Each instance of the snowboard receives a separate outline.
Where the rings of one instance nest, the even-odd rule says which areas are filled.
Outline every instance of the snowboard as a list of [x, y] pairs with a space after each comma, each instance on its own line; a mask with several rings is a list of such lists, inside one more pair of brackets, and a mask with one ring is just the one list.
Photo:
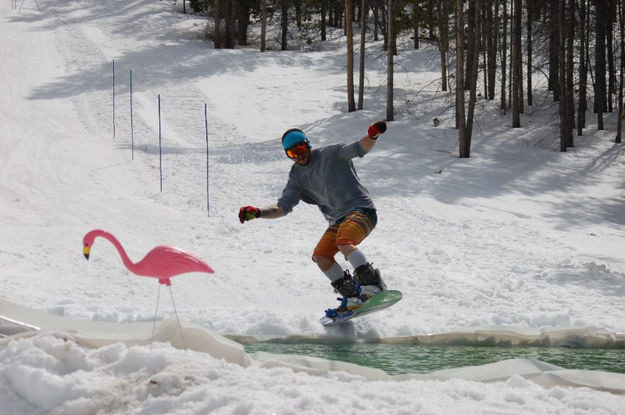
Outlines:
[[402, 299], [402, 293], [397, 290], [386, 290], [379, 293], [370, 298], [359, 308], [340, 315], [335, 318], [332, 318], [325, 316], [320, 319], [320, 323], [326, 327], [332, 326], [370, 313], [379, 311], [389, 307]]

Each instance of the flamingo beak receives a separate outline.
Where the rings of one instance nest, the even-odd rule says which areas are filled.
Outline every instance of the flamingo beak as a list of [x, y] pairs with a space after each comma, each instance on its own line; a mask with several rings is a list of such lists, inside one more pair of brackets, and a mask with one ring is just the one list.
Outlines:
[[87, 260], [89, 259], [90, 251], [90, 247], [88, 245], [84, 245], [83, 249], [83, 253], [84, 255]]

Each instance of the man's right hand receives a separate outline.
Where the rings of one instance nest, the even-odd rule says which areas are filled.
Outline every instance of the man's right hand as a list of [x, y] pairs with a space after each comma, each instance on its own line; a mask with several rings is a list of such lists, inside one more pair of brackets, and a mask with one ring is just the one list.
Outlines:
[[252, 206], [245, 206], [240, 208], [238, 218], [239, 216], [239, 219], [242, 224], [246, 221], [248, 221], [260, 217], [260, 209], [257, 208]]

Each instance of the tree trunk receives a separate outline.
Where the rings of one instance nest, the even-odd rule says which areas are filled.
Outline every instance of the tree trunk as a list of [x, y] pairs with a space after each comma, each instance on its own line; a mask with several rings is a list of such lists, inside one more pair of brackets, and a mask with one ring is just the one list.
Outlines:
[[507, 64], [507, 52], [508, 48], [507, 41], [507, 0], [503, 0], [502, 25], [503, 23], [502, 32], [502, 43], [501, 50], [502, 52], [501, 69], [502, 74], [501, 79], [501, 106], [500, 108], [505, 116], [507, 108], [506, 97], [506, 82], [507, 76], [506, 72]]
[[457, 124], [459, 132], [459, 157], [467, 157], [463, 152], [464, 144], [466, 137], [465, 110], [464, 104], [465, 100], [464, 95], [464, 44], [465, 40], [464, 35], [464, 23], [463, 0], [456, 0], [456, 25], [457, 29], [456, 64], [456, 104]]
[[560, 46], [559, 43], [560, 39], [558, 29], [559, 1], [565, 1], [563, 0], [549, 0], [549, 22], [550, 26], [549, 57], [549, 72], [548, 89], [553, 92], [554, 102], [559, 101], [559, 78], [558, 80], [559, 70], [558, 66]]
[[234, 48], [234, 41], [233, 30], [234, 22], [233, 15], [235, 6], [232, 1], [225, 1], [224, 16], [224, 26], [223, 47], [230, 49]]
[[221, 0], [215, 0], [214, 20], [214, 24], [213, 37], [214, 48], [218, 49], [222, 48], [222, 44], [221, 21]]
[[575, 13], [575, 0], [567, 0], [568, 4], [566, 16], [567, 44], [566, 71], [566, 84], [567, 115], [566, 113], [567, 121], [566, 139], [568, 147], [574, 147], [573, 136], [573, 132], [575, 119], [574, 96], [574, 47], [575, 27], [574, 23]]
[[475, 54], [473, 49], [474, 45], [473, 39], [475, 31], [475, 11], [476, 7], [475, 0], [473, 0], [468, 2], [468, 10], [466, 18], [467, 24], [467, 32], [466, 36], [468, 49], [466, 54], [465, 71], [465, 86], [464, 84], [465, 91], [471, 89], [469, 84], [471, 79], [470, 73], [472, 69], [473, 65], [473, 61]]
[[367, 0], [361, 0], [361, 15], [360, 19], [361, 29], [360, 43], [359, 60], [359, 82], [358, 105], [359, 110], [363, 109], [364, 93], [365, 65], [366, 39], [367, 17], [368, 11], [367, 4]]
[[441, 73], [441, 91], [447, 91], [447, 62], [446, 58], [447, 48], [447, 41], [446, 43], [448, 28], [448, 16], [446, 13], [446, 9], [444, 6], [446, 0], [437, 0], [438, 11], [437, 9], [438, 17], [438, 44], [440, 57]]
[[488, 42], [487, 35], [485, 32], [486, 11], [482, 9], [482, 14], [480, 18], [480, 26], [482, 27], [480, 32], [480, 51], [482, 55], [482, 61], [483, 83], [484, 92], [483, 95], [484, 99], [488, 99], [488, 85], [489, 80], [488, 76], [487, 55]]
[[387, 92], [386, 115], [386, 121], [394, 121], [393, 90], [393, 48], [391, 39], [393, 38], [392, 34], [394, 30], [394, 0], [387, 0], [388, 4], [387, 17], [387, 37], [388, 41], [387, 56]]
[[321, 39], [322, 41], [326, 41], [327, 37], [327, 20], [326, 22], [327, 17], [327, 13], [326, 2], [322, 0], [321, 5], [320, 11], [321, 17], [320, 27], [321, 33]]
[[473, 39], [469, 39], [469, 42], [473, 43], [472, 51], [474, 55], [472, 61], [472, 67], [469, 73], [470, 78], [469, 81], [469, 103], [464, 140], [460, 142], [460, 157], [470, 157], [470, 153], [472, 134], [472, 130], [477, 91], [478, 66], [480, 46], [481, 30], [480, 28], [481, 24], [480, 18], [481, 14], [481, 0], [475, 0], [474, 15], [474, 26]]
[[512, 51], [511, 55], [512, 67], [512, 90], [511, 94], [512, 114], [512, 128], [518, 128], [521, 126], [520, 121], [520, 114], [522, 110], [522, 101], [523, 97], [521, 92], [522, 74], [521, 47], [521, 0], [513, 0], [514, 13], [512, 23], [512, 36], [511, 41]]
[[260, 52], [265, 52], [266, 50], [266, 35], [267, 13], [267, 0], [261, 0], [261, 31], [260, 48]]
[[606, 7], [602, 0], [596, 1], [595, 50], [595, 110], [597, 114], [598, 124], [598, 130], [604, 130], [603, 114], [606, 110], [606, 66], [605, 23], [610, 18], [606, 14]]
[[284, 51], [288, 50], [288, 5], [287, 0], [281, 0], [281, 50]]
[[302, 9], [301, 0], [293, 0], [295, 11], [296, 21], [296, 25], [298, 29], [302, 29]]
[[[487, 99], [494, 100], [495, 96], [496, 78], [497, 51], [498, 33], [498, 1], [495, 0], [494, 5], [492, 0], [488, 0], [487, 5], [487, 10], [485, 26], [487, 53], [487, 77], [488, 81]], [[493, 12], [493, 5], [495, 8], [495, 12]]]
[[559, 34], [559, 44], [560, 46], [558, 66], [559, 70], [559, 90], [560, 94], [559, 107], [560, 129], [560, 149], [563, 153], [567, 151], [567, 130], [568, 126], [567, 109], [567, 100], [565, 63], [566, 53], [566, 47], [567, 33], [565, 21], [566, 0], [561, 0], [559, 4], [558, 22]]
[[527, 94], [528, 106], [533, 106], [532, 83], [532, 55], [533, 51], [532, 36], [532, 20], [534, 17], [534, 8], [533, 4], [531, 0], [529, 0], [527, 7], [527, 76]]
[[580, 26], [580, 32], [579, 67], [579, 89], [577, 115], [577, 135], [582, 136], [585, 125], [585, 114], [587, 107], [586, 101], [587, 81], [587, 60], [586, 62], [587, 47], [586, 24], [587, 26], [586, 0], [580, 0], [579, 16]]
[[250, 10], [247, 6], [244, 1], [239, 1], [239, 7], [238, 7], [236, 31], [237, 35], [237, 44], [243, 46], [247, 46], [247, 31], [249, 24], [250, 14]]
[[608, 90], [606, 98], [607, 110], [609, 113], [613, 112], [613, 97], [616, 92], [616, 74], [614, 54], [613, 35], [614, 19], [616, 11], [615, 7], [616, 3], [612, 0], [608, 0], [608, 17], [606, 35], [607, 56], [608, 70]]
[[621, 57], [620, 62], [619, 87], [618, 96], [618, 105], [619, 117], [617, 123], [617, 134], [615, 138], [616, 143], [622, 143], [622, 125], [625, 120], [624, 98], [623, 96], [624, 92], [625, 66], [625, 0], [622, 0], [619, 5], [620, 11], [619, 15], [620, 37], [620, 53]]
[[334, 4], [333, 23], [333, 27], [337, 27], [338, 28], [342, 27], [342, 22], [341, 20], [343, 16], [343, 9], [341, 5], [341, 2], [337, 0]]
[[393, 21], [391, 26], [389, 26], [388, 33], [389, 42], [389, 46], [394, 56], [398, 54], [397, 49], [397, 36], [398, 32], [401, 28], [395, 20], [398, 6], [397, 5], [396, 0], [393, 0], [393, 6], [394, 8], [391, 14]]
[[347, 88], [348, 108], [348, 112], [352, 112], [356, 110], [354, 95], [354, 76], [353, 78], [354, 66], [353, 41], [353, 19], [352, 15], [353, 9], [353, 0], [345, 0], [345, 25], [347, 52]]

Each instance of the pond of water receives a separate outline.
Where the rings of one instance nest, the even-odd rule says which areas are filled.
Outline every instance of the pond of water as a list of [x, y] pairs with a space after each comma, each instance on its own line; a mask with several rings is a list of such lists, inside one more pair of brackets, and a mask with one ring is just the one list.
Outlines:
[[247, 353], [259, 351], [281, 354], [291, 354], [311, 356], [325, 359], [342, 361], [381, 369], [392, 375], [411, 373], [428, 373], [436, 370], [486, 364], [508, 359], [523, 358], [531, 358], [570, 369], [586, 369], [625, 373], [625, 349], [560, 348], [522, 347], [429, 346], [417, 345], [402, 345], [367, 343], [323, 344], [307, 344], [303, 343], [293, 344], [259, 342], [245, 345]]

